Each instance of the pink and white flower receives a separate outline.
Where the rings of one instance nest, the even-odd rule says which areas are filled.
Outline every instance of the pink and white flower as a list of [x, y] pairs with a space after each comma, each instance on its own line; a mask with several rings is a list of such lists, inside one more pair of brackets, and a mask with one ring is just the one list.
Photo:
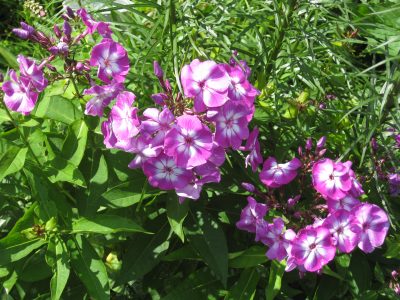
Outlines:
[[18, 55], [17, 60], [18, 61], [21, 75], [20, 74], [21, 78], [22, 76], [29, 80], [29, 81], [35, 89], [39, 92], [43, 91], [47, 86], [49, 81], [45, 78], [42, 70], [38, 68], [34, 61], [27, 58], [22, 55]]
[[176, 126], [174, 127], [166, 134], [164, 144], [164, 151], [168, 156], [172, 156], [178, 166], [188, 168], [199, 166], [206, 163], [211, 154], [211, 150], [213, 147], [212, 134], [209, 128], [204, 125], [198, 118], [197, 116], [184, 115], [177, 118]]
[[5, 104], [10, 110], [14, 111], [19, 112], [24, 115], [28, 115], [34, 108], [38, 98], [38, 94], [33, 88], [32, 84], [29, 79], [23, 76], [19, 78], [13, 69], [9, 73], [11, 80], [3, 82], [2, 89], [4, 93], [4, 100]]
[[202, 62], [195, 58], [189, 65], [186, 65], [182, 68], [181, 77], [182, 84], [185, 96], [189, 98], [194, 98], [194, 109], [198, 112], [203, 112], [209, 107], [213, 108], [222, 106], [229, 99], [227, 98], [229, 83], [229, 78], [225, 70], [224, 70], [215, 62], [210, 60]]
[[310, 272], [315, 272], [321, 269], [325, 265], [329, 263], [334, 258], [336, 250], [329, 229], [322, 227], [315, 228], [309, 227], [300, 231], [292, 242], [291, 254], [295, 259], [297, 265], [303, 265], [305, 269]]
[[143, 131], [149, 134], [155, 134], [154, 140], [153, 144], [163, 144], [164, 142], [165, 135], [172, 127], [174, 120], [175, 122], [175, 117], [172, 113], [168, 108], [164, 108], [161, 112], [156, 108], [147, 108], [143, 113], [143, 117], [145, 117], [141, 124], [141, 127]]
[[163, 146], [154, 143], [154, 139], [147, 133], [142, 134], [132, 140], [132, 144], [131, 152], [136, 153], [135, 158], [129, 163], [128, 167], [132, 169], [140, 168], [147, 159], [156, 157], [162, 152]]
[[125, 81], [125, 78], [129, 71], [129, 59], [126, 51], [122, 45], [110, 39], [104, 38], [100, 43], [93, 47], [91, 54], [90, 61], [90, 66], [98, 66], [98, 71], [97, 75], [104, 83], [109, 83], [113, 80], [120, 83]]
[[111, 38], [112, 31], [107, 23], [99, 21], [95, 21], [87, 12], [84, 8], [82, 8], [77, 10], [77, 15], [80, 17], [87, 28], [87, 33], [92, 34], [96, 31], [102, 36], [105, 38]]
[[351, 161], [345, 163], [335, 162], [327, 158], [325, 158], [316, 162], [312, 169], [312, 176], [313, 184], [315, 188], [325, 199], [328, 197], [334, 200], [338, 200], [345, 197], [348, 194], [352, 187], [353, 180], [350, 174]]
[[345, 210], [341, 209], [333, 213], [328, 216], [323, 223], [323, 226], [329, 229], [336, 243], [336, 247], [342, 252], [346, 253], [350, 253], [355, 248], [359, 241], [358, 233], [357, 234], [351, 230], [351, 227], [354, 217], [351, 213]]
[[297, 170], [303, 165], [299, 159], [295, 158], [288, 162], [283, 164], [278, 164], [274, 157], [269, 157], [264, 163], [263, 168], [259, 175], [262, 182], [268, 187], [272, 188], [276, 188], [280, 187], [289, 183], [297, 176]]
[[259, 223], [263, 221], [268, 209], [266, 205], [262, 203], [258, 203], [254, 198], [249, 196], [247, 197], [248, 205], [241, 210], [240, 220], [236, 223], [236, 227], [241, 230], [244, 230], [252, 233], [256, 233], [256, 228]]
[[221, 146], [225, 148], [230, 147], [234, 149], [239, 149], [243, 140], [247, 139], [249, 135], [248, 122], [246, 118], [248, 111], [246, 107], [242, 105], [234, 103], [233, 101], [229, 101], [219, 109], [217, 115], [212, 118], [212, 119], [216, 124], [215, 141]]
[[143, 170], [144, 174], [148, 177], [149, 183], [154, 187], [166, 190], [171, 190], [177, 188], [181, 188], [185, 187], [188, 183], [192, 181], [193, 177], [193, 173], [191, 171], [184, 168], [181, 168], [176, 165], [172, 157], [169, 157], [164, 154], [161, 154], [157, 157], [146, 160], [143, 164]]
[[351, 213], [354, 215], [355, 219], [353, 220], [351, 229], [358, 235], [359, 239], [358, 247], [364, 252], [369, 253], [373, 251], [377, 247], [381, 246], [383, 243], [387, 234], [389, 227], [389, 222], [387, 214], [381, 208], [376, 205], [368, 203], [363, 203], [353, 209]]
[[93, 97], [87, 102], [85, 112], [86, 115], [89, 115], [102, 117], [104, 108], [109, 105], [112, 100], [116, 98], [119, 93], [123, 90], [123, 85], [120, 83], [114, 83], [110, 83], [112, 84], [101, 86], [96, 85], [88, 89], [84, 90], [83, 95], [93, 95]]
[[347, 211], [351, 211], [354, 207], [361, 203], [360, 202], [360, 201], [349, 194], [344, 197], [344, 198], [337, 200], [332, 199], [328, 197], [326, 201], [327, 201], [327, 204], [329, 212], [333, 213], [337, 210], [343, 209]]

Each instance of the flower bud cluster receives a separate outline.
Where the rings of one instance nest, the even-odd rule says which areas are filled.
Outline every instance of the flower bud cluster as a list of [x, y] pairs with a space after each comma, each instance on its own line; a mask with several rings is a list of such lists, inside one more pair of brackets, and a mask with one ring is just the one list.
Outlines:
[[[357, 247], [367, 253], [382, 245], [384, 241], [389, 228], [389, 221], [386, 212], [376, 205], [360, 201], [359, 198], [364, 192], [351, 167], [351, 162], [336, 162], [328, 158], [322, 158], [321, 151], [325, 145], [326, 138], [321, 138], [316, 145], [316, 150], [312, 152], [312, 139], [306, 141], [305, 154], [302, 150], [301, 160], [295, 157], [287, 163], [279, 164], [274, 157], [269, 157], [265, 162], [262, 170], [259, 175], [261, 180], [269, 189], [267, 193], [262, 193], [249, 183], [244, 183], [243, 187], [256, 197], [261, 198], [265, 203], [257, 202], [254, 197], [248, 196], [248, 205], [242, 210], [240, 219], [236, 224], [238, 228], [255, 234], [255, 240], [260, 241], [269, 247], [266, 256], [270, 259], [282, 260], [286, 258], [286, 271], [290, 271], [296, 268], [301, 272], [321, 272], [324, 265], [333, 260], [337, 252], [350, 253]], [[277, 198], [277, 194], [283, 195], [283, 187], [293, 181], [297, 177], [300, 194], [286, 200]], [[309, 192], [311, 186], [315, 191], [314, 199], [307, 199], [307, 194], [302, 190]], [[266, 217], [269, 210], [272, 215], [283, 215], [267, 222]], [[307, 174], [311, 175], [311, 185], [309, 189], [304, 178]], [[301, 175], [297, 176], [300, 169]]]

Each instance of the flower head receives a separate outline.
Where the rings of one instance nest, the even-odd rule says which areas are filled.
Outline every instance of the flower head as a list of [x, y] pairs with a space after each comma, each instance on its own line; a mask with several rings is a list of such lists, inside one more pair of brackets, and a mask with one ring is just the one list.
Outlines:
[[181, 74], [181, 79], [184, 92], [186, 97], [190, 98], [194, 98], [194, 109], [198, 112], [203, 112], [209, 107], [213, 108], [222, 106], [228, 99], [227, 95], [229, 84], [229, 78], [225, 70], [224, 70], [216, 63], [210, 60], [202, 62], [195, 58], [190, 64], [183, 67]]
[[244, 230], [249, 232], [256, 233], [256, 228], [258, 223], [263, 219], [266, 214], [268, 210], [267, 206], [265, 204], [259, 203], [252, 197], [247, 197], [248, 205], [243, 208], [240, 216], [240, 220], [236, 224], [237, 228]]
[[39, 92], [43, 91], [46, 87], [48, 85], [48, 81], [47, 80], [44, 76], [43, 71], [39, 69], [35, 62], [27, 58], [22, 55], [18, 55], [17, 60], [19, 64], [21, 76], [22, 76], [29, 80], [29, 81], [35, 89]]
[[262, 182], [267, 186], [271, 188], [277, 188], [283, 185], [285, 185], [292, 181], [297, 175], [297, 170], [301, 167], [302, 163], [299, 159], [295, 158], [288, 162], [283, 164], [278, 164], [274, 157], [269, 157], [264, 163], [263, 168], [259, 175]]
[[107, 23], [95, 21], [87, 12], [84, 8], [82, 8], [77, 10], [77, 15], [80, 17], [87, 28], [87, 33], [92, 34], [96, 31], [102, 36], [105, 38], [111, 38], [112, 31]]
[[91, 89], [84, 90], [83, 94], [86, 95], [93, 95], [93, 96], [86, 105], [85, 114], [89, 115], [102, 117], [104, 108], [109, 105], [112, 100], [116, 98], [119, 93], [123, 90], [123, 85], [119, 83], [112, 83], [108, 85], [100, 86], [96, 85], [90, 88]]
[[90, 63], [91, 66], [98, 66], [98, 76], [104, 83], [109, 83], [113, 80], [117, 82], [124, 82], [126, 76], [129, 71], [129, 59], [126, 51], [121, 44], [117, 43], [110, 39], [104, 38], [102, 42], [93, 47], [91, 54]]

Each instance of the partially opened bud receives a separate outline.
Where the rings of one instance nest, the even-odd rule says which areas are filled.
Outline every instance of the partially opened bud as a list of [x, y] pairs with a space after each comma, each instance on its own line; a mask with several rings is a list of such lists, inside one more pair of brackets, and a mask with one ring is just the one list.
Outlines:
[[326, 136], [323, 136], [318, 140], [317, 145], [317, 149], [321, 149], [325, 146], [326, 140]]
[[307, 151], [310, 151], [312, 147], [312, 140], [313, 139], [309, 138], [306, 140], [306, 144], [305, 147]]
[[157, 61], [154, 61], [153, 63], [154, 73], [157, 78], [162, 79], [164, 75], [163, 72], [163, 71], [161, 67]]
[[241, 184], [243, 188], [249, 192], [251, 192], [251, 193], [255, 191], [255, 189], [254, 185], [253, 185], [249, 183], [243, 182]]
[[57, 37], [57, 38], [61, 38], [62, 34], [59, 27], [55, 24], [53, 27], [53, 30], [55, 34]]

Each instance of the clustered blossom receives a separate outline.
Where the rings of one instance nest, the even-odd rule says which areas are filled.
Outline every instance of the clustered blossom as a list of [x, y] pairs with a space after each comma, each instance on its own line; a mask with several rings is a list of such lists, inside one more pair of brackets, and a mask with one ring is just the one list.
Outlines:
[[[260, 192], [251, 184], [243, 182], [243, 187], [248, 191], [264, 200], [266, 204], [257, 202], [255, 198], [249, 196], [247, 206], [243, 209], [239, 220], [236, 224], [238, 228], [255, 234], [255, 241], [260, 241], [268, 247], [266, 255], [269, 259], [286, 260], [286, 271], [290, 271], [296, 268], [301, 272], [321, 272], [323, 267], [335, 258], [336, 252], [350, 253], [357, 247], [367, 254], [383, 244], [389, 228], [389, 222], [388, 217], [384, 210], [374, 204], [361, 202], [359, 198], [364, 192], [351, 167], [351, 162], [337, 162], [323, 157], [326, 138], [322, 137], [318, 142], [313, 153], [311, 139], [307, 140], [305, 150], [299, 149], [301, 159], [295, 158], [286, 163], [279, 164], [274, 157], [269, 157], [265, 160], [263, 168], [260, 174], [260, 180], [268, 189], [267, 193]], [[297, 178], [301, 188], [304, 183], [304, 174], [311, 172], [311, 183], [318, 195], [313, 202], [312, 207], [307, 207], [306, 203], [302, 204], [302, 200], [306, 197], [304, 191], [282, 203], [277, 200], [274, 190], [281, 188]], [[294, 220], [293, 229], [287, 227], [291, 224], [278, 216], [272, 220], [266, 217], [269, 210], [283, 210], [288, 220]], [[299, 170], [301, 175], [297, 176]]]
[[221, 176], [219, 167], [225, 162], [225, 151], [229, 148], [250, 152], [248, 161], [255, 169], [262, 161], [259, 144], [257, 140], [258, 128], [254, 129], [248, 142], [242, 147], [243, 142], [250, 137], [248, 126], [254, 110], [254, 99], [259, 93], [248, 81], [249, 69], [242, 61], [244, 68], [234, 62], [230, 65], [207, 61], [202, 62], [197, 59], [182, 68], [181, 77], [184, 94], [174, 95], [169, 80], [164, 78], [164, 73], [158, 63], [154, 62], [154, 72], [164, 92], [151, 95], [156, 106], [145, 109], [140, 116], [134, 104], [135, 97], [133, 93], [124, 91], [123, 82], [129, 69], [129, 61], [122, 46], [105, 37], [102, 42], [93, 48], [90, 65], [98, 68], [98, 78], [108, 85], [99, 86], [95, 85], [83, 93], [92, 96], [86, 107], [86, 114], [102, 117], [105, 109], [116, 98], [116, 102], [112, 107], [107, 119], [102, 124], [102, 131], [106, 147], [119, 149], [135, 155], [129, 167], [133, 169], [142, 168], [151, 186], [166, 190], [175, 190], [181, 203], [186, 198], [197, 200], [205, 183], [220, 182]]

